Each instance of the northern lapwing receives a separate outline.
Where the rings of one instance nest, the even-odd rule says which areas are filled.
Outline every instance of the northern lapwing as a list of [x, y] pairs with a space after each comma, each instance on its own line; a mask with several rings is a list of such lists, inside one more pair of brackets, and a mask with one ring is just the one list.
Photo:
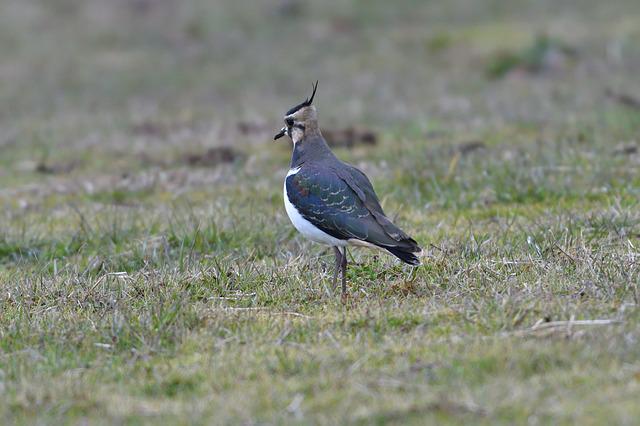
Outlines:
[[285, 125], [274, 137], [274, 141], [288, 134], [294, 144], [290, 167], [284, 182], [284, 200], [286, 211], [295, 228], [305, 237], [316, 242], [332, 246], [335, 254], [335, 271], [333, 277], [333, 285], [335, 289], [339, 268], [342, 276], [342, 293], [344, 298], [346, 291], [347, 247], [351, 245], [382, 249], [394, 255], [404, 262], [413, 265], [420, 265], [417, 255], [422, 250], [416, 242], [387, 218], [381, 206], [371, 183], [365, 174], [355, 167], [341, 161], [333, 154], [319, 129], [316, 109], [312, 104], [317, 88], [316, 81], [311, 97], [287, 111], [284, 118]]

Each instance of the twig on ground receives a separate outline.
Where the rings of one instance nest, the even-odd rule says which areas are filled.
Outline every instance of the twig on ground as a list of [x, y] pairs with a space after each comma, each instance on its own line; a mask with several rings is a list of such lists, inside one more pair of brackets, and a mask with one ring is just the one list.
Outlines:
[[268, 308], [264, 307], [222, 307], [224, 308], [214, 309], [211, 311], [219, 311], [242, 312], [260, 312], [269, 314], [293, 316], [308, 319], [313, 318], [311, 317], [297, 312], [289, 311], [273, 311]]
[[113, 272], [105, 274], [99, 277], [97, 281], [94, 284], [89, 290], [89, 293], [92, 293], [95, 288], [103, 282], [106, 278], [110, 276], [114, 276], [120, 278], [126, 278], [128, 277], [128, 273], [124, 271], [122, 272]]
[[574, 328], [577, 327], [605, 326], [622, 324], [624, 321], [617, 319], [606, 319], [584, 320], [574, 320], [573, 317], [567, 321], [553, 321], [545, 322], [545, 320], [541, 318], [535, 324], [529, 328], [521, 329], [510, 332], [504, 333], [503, 336], [521, 336], [534, 335], [541, 332], [547, 332], [552, 333], [560, 331], [566, 331], [568, 336], [571, 336]]
[[538, 323], [529, 329], [530, 331], [545, 330], [543, 329], [558, 328], [576, 326], [592, 326], [609, 325], [620, 324], [623, 322], [621, 320], [613, 319], [598, 319], [594, 320], [584, 320], [554, 321]]
[[569, 259], [573, 262], [576, 263], [578, 263], [578, 259], [577, 259], [569, 254], [564, 250], [557, 244], [555, 244], [555, 247]]

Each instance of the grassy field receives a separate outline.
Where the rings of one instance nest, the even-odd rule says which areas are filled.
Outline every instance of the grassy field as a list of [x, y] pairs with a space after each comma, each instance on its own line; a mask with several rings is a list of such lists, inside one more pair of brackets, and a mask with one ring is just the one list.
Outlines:
[[[369, 424], [480, 423], [489, 424], [636, 424], [640, 415], [640, 11], [636, 0], [594, 1], [342, 1], [0, 0], [0, 424], [221, 424], [230, 423]], [[288, 168], [290, 144], [271, 140], [287, 109], [307, 97], [314, 80], [320, 80], [316, 104], [327, 135], [333, 129], [371, 132], [376, 143], [336, 147], [337, 154], [369, 174], [388, 214], [426, 248], [422, 267], [413, 270], [374, 252], [351, 250], [348, 304], [330, 290], [333, 252], [302, 239], [288, 222], [282, 200], [282, 181]]]

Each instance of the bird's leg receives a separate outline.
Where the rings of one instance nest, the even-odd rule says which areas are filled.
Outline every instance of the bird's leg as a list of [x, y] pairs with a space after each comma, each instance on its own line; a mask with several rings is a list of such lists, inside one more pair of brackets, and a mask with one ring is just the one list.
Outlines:
[[347, 260], [347, 248], [345, 245], [344, 250], [344, 251], [342, 255], [341, 265], [342, 275], [342, 298], [346, 297], [347, 290], [346, 287], [346, 282]]
[[332, 282], [332, 288], [334, 291], [337, 285], [337, 280], [339, 269], [341, 268], [342, 262], [342, 254], [339, 248], [335, 246], [333, 248], [335, 256], [335, 267]]

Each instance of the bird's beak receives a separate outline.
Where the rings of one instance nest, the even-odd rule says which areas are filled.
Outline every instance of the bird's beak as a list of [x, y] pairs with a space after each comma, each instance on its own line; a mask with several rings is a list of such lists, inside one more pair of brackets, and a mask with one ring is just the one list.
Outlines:
[[276, 140], [282, 137], [287, 133], [287, 129], [286, 126], [282, 128], [279, 133], [278, 133], [274, 136], [274, 140]]

